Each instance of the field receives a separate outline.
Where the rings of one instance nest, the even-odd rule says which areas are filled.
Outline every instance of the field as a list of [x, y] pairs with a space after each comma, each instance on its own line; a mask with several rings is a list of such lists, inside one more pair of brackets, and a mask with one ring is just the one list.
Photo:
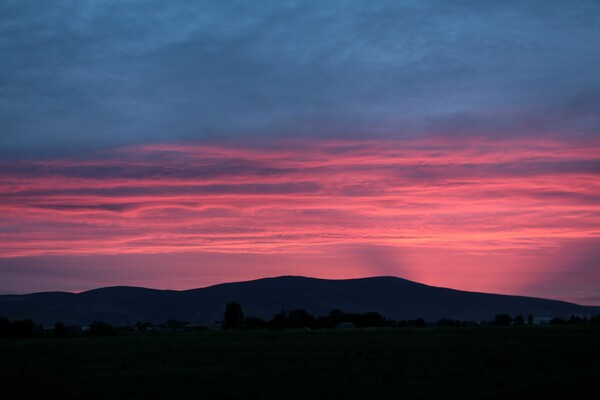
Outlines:
[[593, 399], [600, 395], [600, 328], [596, 326], [561, 326], [557, 327], [516, 327], [448, 328], [296, 331], [202, 331], [198, 332], [126, 334], [110, 337], [90, 337], [10, 339], [0, 339], [0, 398], [5, 399], [52, 398], [77, 399], [314, 399], [451, 398], [504, 399], [527, 398], [562, 399]]

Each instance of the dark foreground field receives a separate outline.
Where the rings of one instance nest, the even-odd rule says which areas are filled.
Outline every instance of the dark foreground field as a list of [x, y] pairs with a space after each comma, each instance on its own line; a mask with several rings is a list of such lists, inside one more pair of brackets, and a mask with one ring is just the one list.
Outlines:
[[84, 399], [321, 399], [437, 398], [496, 398], [593, 399], [600, 395], [600, 328], [562, 326], [558, 327], [538, 327], [356, 330], [350, 331], [245, 331], [239, 332], [213, 331], [143, 334], [99, 338], [93, 337], [11, 339], [0, 339], [0, 398], [5, 399], [45, 398]]

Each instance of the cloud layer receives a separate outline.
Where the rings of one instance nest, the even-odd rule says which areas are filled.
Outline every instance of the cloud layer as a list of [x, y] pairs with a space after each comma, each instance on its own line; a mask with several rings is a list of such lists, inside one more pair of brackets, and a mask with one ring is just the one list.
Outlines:
[[[237, 254], [288, 255], [335, 252], [345, 248], [343, 259], [362, 259], [364, 273], [381, 272], [376, 268], [392, 268], [387, 274], [405, 273], [425, 281], [448, 282], [450, 275], [459, 273], [462, 286], [473, 288], [468, 277], [473, 268], [483, 268], [489, 280], [512, 279], [515, 287], [528, 284], [544, 275], [541, 253], [563, 249], [566, 242], [597, 240], [600, 223], [599, 143], [590, 141], [515, 140], [433, 137], [400, 141], [314, 140], [276, 143], [263, 147], [154, 144], [116, 149], [93, 157], [4, 163], [0, 171], [2, 258], [11, 259], [26, 257], [212, 252], [228, 257]], [[410, 271], [401, 271], [403, 262], [396, 260], [397, 270], [372, 255], [387, 249], [410, 259]], [[504, 262], [514, 256], [529, 258], [527, 270], [519, 272]], [[343, 277], [349, 270], [342, 265], [323, 263], [326, 274]], [[486, 265], [472, 266], [474, 254], [478, 263], [487, 258]], [[485, 288], [485, 278], [477, 277]], [[452, 253], [454, 261], [443, 255]], [[246, 274], [240, 266], [239, 275]]]
[[579, 1], [576, 6], [559, 1], [503, 2], [350, 2], [248, 2], [78, 1], [44, 2], [3, 1], [0, 8], [0, 157], [13, 158], [76, 154], [93, 149], [160, 141], [265, 140], [294, 137], [362, 138], [385, 137], [393, 139], [443, 133], [517, 137], [530, 134], [567, 137], [598, 134], [600, 101], [600, 5], [595, 1]]

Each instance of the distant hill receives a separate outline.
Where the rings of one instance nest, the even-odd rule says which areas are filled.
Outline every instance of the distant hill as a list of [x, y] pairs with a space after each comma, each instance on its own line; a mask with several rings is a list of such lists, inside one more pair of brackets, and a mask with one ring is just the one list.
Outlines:
[[28, 318], [45, 325], [52, 325], [58, 320], [70, 325], [87, 325], [94, 320], [101, 320], [117, 325], [131, 325], [138, 321], [161, 323], [171, 318], [197, 323], [210, 323], [222, 319], [225, 306], [229, 301], [237, 301], [242, 305], [245, 315], [270, 319], [274, 313], [285, 310], [302, 308], [315, 315], [323, 315], [336, 308], [348, 312], [376, 311], [391, 319], [414, 319], [420, 317], [430, 321], [446, 318], [466, 320], [492, 320], [496, 314], [502, 313], [566, 318], [572, 315], [587, 315], [600, 313], [600, 307], [588, 307], [566, 302], [537, 298], [470, 292], [434, 287], [395, 277], [381, 277], [341, 280], [330, 280], [291, 276], [285, 276], [235, 283], [230, 283], [183, 291], [160, 290], [132, 287], [107, 287], [77, 294], [60, 292], [48, 292], [25, 295], [0, 295], [0, 315], [12, 320]]

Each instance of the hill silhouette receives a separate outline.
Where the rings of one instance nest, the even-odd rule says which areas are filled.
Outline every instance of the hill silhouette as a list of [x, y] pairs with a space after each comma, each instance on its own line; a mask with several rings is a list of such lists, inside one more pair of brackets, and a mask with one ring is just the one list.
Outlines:
[[566, 318], [572, 315], [587, 315], [599, 313], [600, 307], [588, 307], [566, 302], [538, 298], [470, 292], [430, 286], [395, 277], [378, 277], [342, 280], [331, 280], [292, 276], [284, 276], [242, 282], [221, 284], [204, 288], [181, 291], [151, 289], [135, 287], [106, 287], [76, 294], [60, 292], [47, 292], [24, 295], [0, 295], [0, 315], [14, 320], [28, 318], [45, 325], [52, 325], [57, 321], [62, 321], [69, 325], [86, 325], [95, 320], [101, 320], [117, 325], [133, 325], [137, 320], [158, 323], [171, 319], [200, 323], [210, 323], [222, 319], [226, 304], [234, 300], [242, 305], [246, 316], [257, 316], [268, 320], [280, 310], [303, 309], [314, 315], [323, 315], [336, 308], [348, 312], [361, 312], [376, 311], [389, 318], [396, 319], [414, 319], [420, 317], [430, 321], [446, 318], [466, 320], [491, 320], [497, 314], [502, 313]]

